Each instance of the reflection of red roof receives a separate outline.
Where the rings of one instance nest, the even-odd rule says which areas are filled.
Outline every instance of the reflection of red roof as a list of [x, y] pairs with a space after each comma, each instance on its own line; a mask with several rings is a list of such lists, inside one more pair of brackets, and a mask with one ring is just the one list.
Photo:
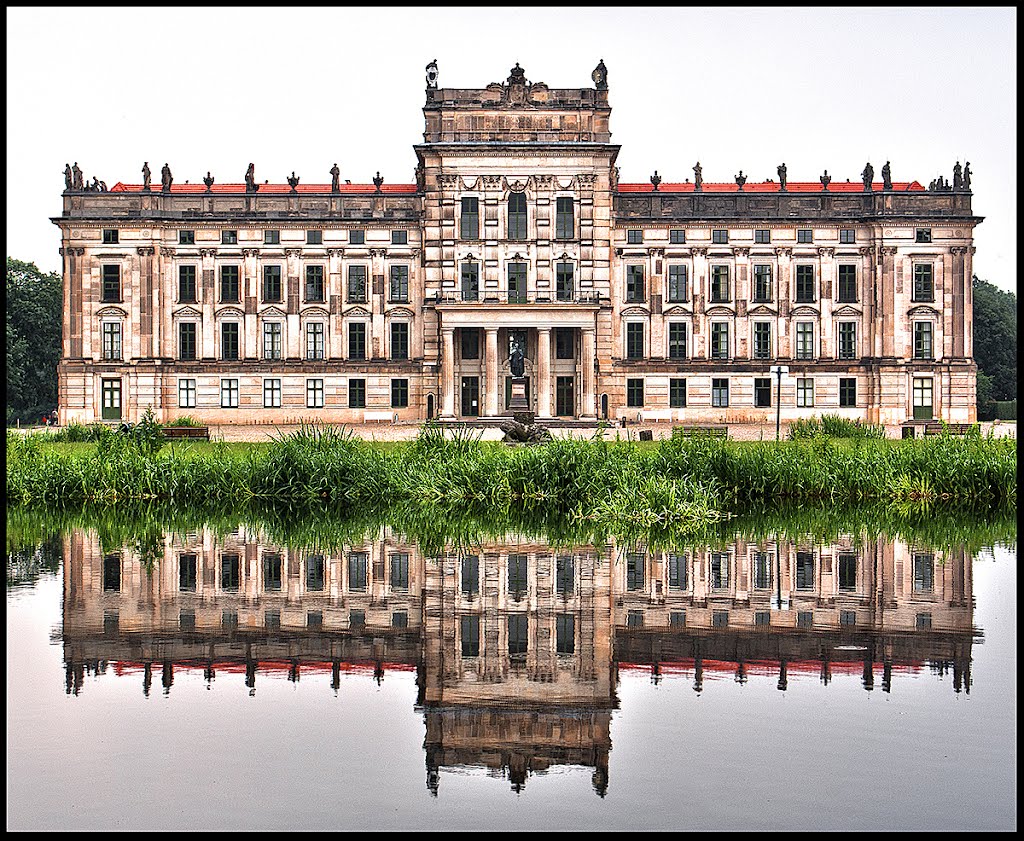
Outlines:
[[[198, 659], [170, 661], [176, 672], [201, 672], [212, 666], [215, 672], [244, 674], [246, 670], [246, 661], [237, 659], [209, 661]], [[262, 674], [287, 673], [291, 671], [293, 663], [288, 660], [261, 660], [256, 662], [257, 672]], [[377, 661], [368, 660], [364, 661], [345, 661], [340, 663], [340, 671], [346, 673], [372, 675], [377, 667]], [[298, 665], [300, 673], [311, 674], [329, 674], [333, 672], [333, 663], [329, 661], [300, 661]], [[145, 663], [133, 661], [120, 661], [113, 664], [113, 672], [119, 676], [143, 673], [145, 667]], [[415, 664], [385, 662], [379, 663], [382, 670], [392, 672], [415, 671]], [[155, 660], [149, 665], [158, 669], [163, 667], [163, 661]]]
[[[658, 662], [659, 670], [662, 675], [687, 676], [693, 675], [695, 670], [695, 659], [687, 659]], [[778, 676], [781, 665], [779, 661], [767, 660], [750, 660], [743, 663], [746, 673], [752, 676]], [[786, 661], [787, 674], [820, 674], [823, 662], [819, 660]], [[862, 674], [864, 665], [862, 660], [829, 661], [828, 666], [832, 675], [845, 674]], [[727, 673], [731, 676], [735, 674], [739, 664], [735, 661], [705, 660], [701, 661], [703, 672], [708, 673]], [[891, 664], [891, 672], [898, 674], [913, 674], [922, 671], [922, 663], [915, 661]], [[652, 669], [652, 664], [627, 663], [619, 662], [619, 671], [634, 671], [649, 674]], [[878, 662], [873, 664], [873, 669], [879, 672], [883, 670], [885, 663]]]
[[[174, 194], [206, 194], [206, 186], [202, 183], [180, 184], [176, 183], [171, 185], [170, 192]], [[372, 184], [343, 184], [338, 186], [340, 194], [371, 194], [376, 192], [376, 187]], [[245, 184], [215, 184], [211, 186], [210, 192], [216, 194], [240, 194], [246, 192]], [[381, 192], [387, 194], [398, 194], [416, 193], [416, 184], [382, 184]], [[291, 192], [291, 187], [287, 184], [259, 184], [258, 194], [286, 194]], [[331, 193], [331, 184], [300, 184], [296, 188], [296, 193]], [[142, 192], [142, 185], [117, 182], [109, 191], [119, 193], [130, 192], [135, 193]], [[162, 192], [159, 188], [153, 187], [150, 193], [157, 194]]]
[[[745, 182], [743, 193], [781, 192], [779, 182], [774, 181], [764, 182]], [[863, 193], [863, 182], [843, 182], [831, 181], [826, 192]], [[792, 193], [823, 192], [821, 183], [799, 182], [787, 182], [787, 191]], [[702, 192], [740, 192], [737, 183], [708, 183], [702, 183]], [[694, 192], [695, 184], [688, 183], [660, 183], [658, 192]], [[922, 185], [915, 182], [893, 182], [891, 190], [899, 192], [918, 192], [926, 190]], [[618, 192], [653, 192], [653, 184], [618, 184]], [[873, 183], [873, 190], [881, 192], [883, 188], [883, 183]]]

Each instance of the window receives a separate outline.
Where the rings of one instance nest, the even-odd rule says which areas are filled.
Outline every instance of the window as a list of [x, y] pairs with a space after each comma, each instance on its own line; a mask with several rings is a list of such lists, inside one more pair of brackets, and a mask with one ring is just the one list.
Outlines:
[[672, 229], [670, 232], [670, 244], [686, 244], [686, 232], [682, 229]]
[[239, 390], [238, 379], [221, 379], [221, 408], [237, 408], [239, 404]]
[[913, 323], [914, 345], [914, 359], [931, 359], [933, 355], [933, 348], [932, 335], [933, 331], [931, 322], [919, 322]]
[[770, 611], [755, 611], [755, 626], [770, 626]]
[[409, 358], [409, 324], [406, 322], [392, 322], [390, 330], [390, 354], [392, 360], [404, 360]]
[[573, 614], [556, 614], [556, 653], [560, 655], [570, 655], [574, 654], [575, 648], [575, 618]]
[[930, 420], [933, 416], [933, 382], [931, 378], [914, 378], [913, 383], [913, 415], [914, 419], [919, 419]]
[[527, 236], [527, 206], [525, 193], [518, 193], [514, 192], [509, 194], [508, 203], [508, 240], [525, 240]]
[[178, 379], [178, 408], [196, 408], [196, 379]]
[[195, 303], [197, 299], [197, 267], [194, 265], [181, 265], [179, 268], [179, 278], [178, 301], [181, 303]]
[[464, 596], [473, 596], [479, 591], [479, 558], [475, 555], [470, 555], [463, 558], [461, 562], [461, 591]]
[[263, 358], [267, 360], [278, 360], [282, 358], [282, 324], [279, 322], [265, 322], [263, 326]]
[[555, 359], [575, 359], [575, 337], [573, 328], [555, 328], [554, 332], [555, 338]]
[[813, 552], [802, 552], [798, 551], [796, 554], [796, 567], [795, 571], [796, 585], [796, 590], [809, 590], [813, 589], [815, 585], [814, 570], [814, 559]]
[[627, 380], [627, 406], [635, 408], [644, 406], [644, 382], [642, 378], [632, 378]]
[[121, 360], [122, 356], [122, 327], [120, 322], [106, 322], [102, 324], [102, 358], [105, 360]]
[[857, 397], [856, 378], [840, 378], [839, 383], [839, 403], [840, 407], [855, 407], [857, 404]]
[[362, 629], [365, 625], [365, 610], [354, 610], [350, 610], [349, 623], [351, 629]]
[[771, 242], [771, 231], [768, 229], [756, 229], [754, 233], [754, 242], [757, 244], [767, 244]]
[[365, 591], [367, 588], [367, 571], [368, 553], [364, 552], [351, 552], [348, 557], [348, 591]]
[[841, 244], [851, 244], [856, 242], [856, 233], [855, 229], [840, 229], [840, 235], [839, 240]]
[[321, 322], [309, 322], [306, 326], [306, 360], [323, 360], [325, 357], [325, 325]]
[[644, 325], [641, 323], [626, 323], [626, 359], [640, 359], [644, 357]]
[[223, 554], [221, 557], [221, 577], [220, 586], [222, 590], [229, 591], [238, 591], [240, 584], [240, 556], [237, 554]]
[[264, 230], [264, 244], [269, 245], [280, 245], [280, 230]]
[[524, 614], [512, 614], [507, 617], [507, 626], [508, 652], [510, 656], [515, 657], [525, 655], [528, 651], [528, 616]]
[[526, 594], [527, 586], [528, 556], [524, 554], [509, 554], [508, 559], [508, 592], [516, 601]]
[[932, 242], [932, 234], [931, 229], [926, 229], [920, 228], [915, 230], [915, 242], [927, 244]]
[[394, 265], [390, 267], [390, 289], [389, 302], [409, 302], [409, 267], [406, 265]]
[[391, 384], [391, 404], [392, 408], [406, 408], [409, 404], [409, 390], [408, 379], [392, 379]]
[[642, 628], [644, 625], [644, 613], [640, 610], [629, 610], [627, 613], [627, 628]]
[[222, 303], [238, 303], [240, 300], [240, 286], [239, 282], [240, 270], [238, 265], [226, 265], [220, 267], [220, 297]]
[[814, 322], [796, 322], [796, 357], [799, 359], [811, 359], [814, 355]]
[[772, 299], [772, 266], [769, 264], [758, 264], [754, 266], [754, 288], [753, 301], [759, 303], [770, 302]]
[[729, 241], [729, 235], [728, 230], [722, 229], [716, 229], [712, 231], [712, 244], [727, 244]]
[[753, 560], [753, 585], [755, 589], [765, 590], [770, 588], [772, 584], [771, 566], [772, 558], [771, 553], [758, 551], [754, 553]]
[[934, 556], [930, 553], [913, 553], [913, 593], [931, 593], [934, 588]]
[[351, 265], [348, 270], [348, 277], [347, 300], [351, 303], [365, 303], [367, 300], [367, 267], [363, 265]]
[[348, 383], [349, 399], [349, 408], [365, 408], [366, 404], [366, 391], [364, 379], [350, 379]]
[[195, 592], [197, 581], [197, 556], [194, 554], [183, 554], [179, 556], [179, 590], [186, 592]]
[[561, 301], [574, 301], [574, 265], [571, 263], [561, 262], [556, 264], [556, 300]]
[[460, 616], [460, 625], [461, 653], [463, 657], [475, 657], [479, 656], [479, 652], [480, 634], [479, 633], [480, 617], [477, 615]]
[[575, 588], [575, 570], [574, 557], [571, 555], [561, 555], [556, 557], [556, 592], [563, 597], [572, 595]]
[[362, 322], [354, 322], [349, 324], [348, 358], [352, 360], [366, 360], [366, 324]]
[[365, 232], [360, 229], [349, 230], [349, 245], [361, 245], [365, 244]]
[[771, 378], [754, 378], [754, 406], [760, 408], [771, 407]]
[[646, 558], [645, 554], [639, 553], [627, 553], [625, 558], [626, 562], [626, 588], [630, 591], [639, 591], [644, 589], [645, 583], [645, 574]]
[[852, 359], [856, 358], [856, 322], [838, 322], [838, 357], [841, 359]]
[[195, 234], [194, 230], [179, 230], [178, 244], [183, 245], [195, 245]]
[[856, 590], [857, 582], [857, 555], [850, 553], [840, 553], [838, 556], [838, 584], [839, 590], [847, 592]]
[[753, 326], [753, 358], [758, 359], [767, 359], [771, 357], [771, 324], [768, 322], [755, 322]]
[[306, 230], [306, 243], [310, 245], [322, 245], [322, 230]]
[[306, 267], [305, 276], [305, 300], [308, 302], [325, 302], [324, 266], [320, 265], [310, 265]]
[[223, 230], [221, 233], [221, 244], [228, 245], [233, 245], [237, 244], [238, 240], [237, 230]]
[[479, 330], [475, 328], [463, 328], [460, 330], [461, 358], [464, 360], [474, 360], [479, 359]]
[[709, 564], [711, 584], [712, 589], [721, 590], [729, 588], [729, 557], [728, 553], [718, 552], [713, 552], [710, 556]]
[[121, 584], [121, 557], [117, 554], [109, 554], [104, 556], [103, 563], [103, 590], [110, 592], [119, 592]]
[[687, 586], [688, 558], [686, 554], [669, 553], [667, 557], [668, 563], [668, 588], [675, 590], [685, 590]]
[[527, 264], [523, 262], [513, 262], [508, 264], [507, 270], [508, 274], [508, 299], [509, 303], [525, 303], [527, 300]]
[[391, 241], [393, 245], [408, 245], [408, 230], [393, 230], [391, 233]]
[[914, 264], [914, 281], [913, 300], [916, 302], [932, 302], [934, 298], [933, 273], [933, 265], [929, 263], [927, 264]]
[[479, 264], [474, 262], [466, 262], [461, 265], [461, 296], [463, 301], [477, 301], [479, 297]]
[[626, 302], [643, 302], [645, 298], [644, 266], [637, 264], [627, 265], [626, 286]]
[[726, 265], [716, 265], [712, 267], [712, 273], [710, 295], [710, 302], [715, 303], [727, 302], [730, 300], [729, 289], [729, 267]]
[[465, 197], [461, 199], [460, 236], [463, 239], [474, 240], [479, 239], [479, 199], [476, 197]]
[[179, 323], [179, 360], [195, 360], [197, 349], [197, 325], [193, 322]]
[[857, 302], [857, 287], [856, 266], [848, 264], [840, 264], [838, 267], [838, 301], [841, 303]]
[[324, 408], [324, 382], [322, 378], [306, 379], [306, 404], [307, 408]]
[[280, 408], [282, 392], [280, 379], [264, 379], [263, 402], [264, 408]]
[[409, 587], [409, 553], [392, 553], [389, 558], [390, 562], [390, 587], [395, 590], [407, 590]]
[[688, 298], [688, 277], [687, 266], [682, 264], [670, 264], [668, 268], [668, 287], [667, 302], [685, 302]]
[[797, 243], [809, 243], [813, 242], [813, 233], [811, 229], [798, 229], [797, 234]]
[[712, 381], [712, 407], [728, 407], [729, 403], [729, 380], [726, 378], [714, 378]]
[[556, 214], [555, 239], [572, 239], [575, 233], [574, 220], [574, 203], [572, 197], [558, 197], [556, 200]]
[[627, 244], [642, 244], [644, 240], [642, 230], [627, 230]]
[[120, 302], [121, 298], [120, 285], [120, 266], [108, 264], [102, 266], [102, 302]]
[[115, 229], [104, 229], [102, 233], [102, 242], [104, 245], [111, 244], [118, 244], [119, 240], [119, 231]]
[[281, 302], [282, 298], [282, 269], [280, 265], [268, 265], [263, 267], [263, 302]]
[[686, 407], [687, 392], [686, 379], [680, 378], [672, 378], [669, 384], [669, 402], [670, 408], [682, 408]]
[[796, 303], [803, 303], [812, 302], [815, 300], [814, 287], [814, 268], [810, 265], [798, 265], [796, 268]]
[[221, 324], [221, 359], [230, 361], [239, 359], [240, 341], [240, 325], [236, 322], [225, 322]]
[[797, 627], [804, 628], [809, 628], [813, 627], [813, 611], [799, 611], [797, 614]]
[[807, 408], [814, 406], [814, 380], [811, 378], [797, 378], [796, 383], [796, 401], [798, 407]]
[[711, 326], [711, 359], [728, 359], [730, 355], [729, 350], [729, 324], [726, 322], [713, 322]]
[[683, 359], [687, 358], [687, 327], [686, 323], [678, 322], [669, 322], [668, 327], [668, 357], [671, 359]]

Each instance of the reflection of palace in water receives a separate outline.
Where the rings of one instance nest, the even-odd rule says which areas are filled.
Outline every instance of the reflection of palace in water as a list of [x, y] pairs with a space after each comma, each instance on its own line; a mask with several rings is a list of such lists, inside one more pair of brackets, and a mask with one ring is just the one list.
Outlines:
[[969, 692], [973, 620], [971, 558], [963, 552], [938, 552], [876, 538], [825, 543], [737, 540], [721, 548], [652, 553], [612, 546], [557, 549], [527, 538], [482, 544], [470, 553], [426, 558], [417, 547], [391, 534], [332, 553], [295, 550], [262, 542], [242, 529], [221, 539], [206, 531], [167, 539], [150, 573], [134, 551], [103, 552], [96, 536], [77, 531], [65, 542], [63, 635], [68, 693], [79, 694], [87, 671], [140, 674], [146, 695], [157, 677], [169, 693], [176, 672], [201, 670], [207, 679], [236, 672], [253, 693], [260, 675], [330, 674], [336, 692], [343, 672], [366, 672], [381, 681], [388, 670], [417, 670], [417, 707], [425, 715], [427, 786], [436, 792], [441, 768], [482, 767], [507, 776], [517, 790], [529, 775], [560, 764], [591, 769], [596, 792], [607, 789], [611, 718], [620, 670], [647, 669], [656, 683], [666, 675], [685, 676], [700, 693], [709, 677], [748, 678], [769, 675], [783, 691], [794, 674], [816, 673], [826, 684], [836, 676], [859, 675], [865, 690], [893, 691], [894, 674], [952, 670], [954, 690]]

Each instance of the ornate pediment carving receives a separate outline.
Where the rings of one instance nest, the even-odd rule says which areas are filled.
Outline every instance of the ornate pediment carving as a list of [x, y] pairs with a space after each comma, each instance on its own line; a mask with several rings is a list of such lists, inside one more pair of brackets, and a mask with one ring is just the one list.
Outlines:
[[371, 316], [370, 311], [363, 307], [359, 306], [354, 306], [344, 311], [343, 315], [346, 317], [367, 317]]
[[665, 316], [691, 316], [692, 314], [689, 308], [679, 305], [675, 305], [663, 310], [662, 315]]
[[752, 317], [765, 316], [770, 316], [774, 317], [777, 313], [775, 309], [765, 305], [766, 304], [759, 304], [748, 309], [748, 316]]
[[192, 306], [184, 306], [172, 312], [172, 317], [176, 319], [179, 318], [192, 318], [201, 319], [202, 317], [202, 311]]
[[406, 317], [411, 318], [415, 315], [413, 311], [405, 307], [396, 307], [387, 311], [386, 315], [388, 318], [399, 317]]
[[128, 318], [128, 312], [118, 307], [108, 306], [97, 311], [96, 316], [100, 318], [112, 318], [110, 317], [124, 318]]
[[792, 317], [808, 317], [810, 316], [817, 317], [821, 314], [817, 308], [806, 305], [801, 305], [793, 308], [792, 313]]
[[833, 310], [831, 315], [840, 317], [861, 316], [862, 312], [858, 309], [849, 305], [843, 305]]
[[319, 306], [314, 306], [312, 307], [307, 307], [302, 309], [301, 314], [304, 318], [309, 317], [329, 317], [329, 312], [326, 308]]
[[924, 316], [937, 317], [941, 315], [940, 311], [932, 307], [921, 304], [914, 307], [908, 310], [908, 316]]
[[729, 307], [718, 304], [710, 307], [707, 309], [706, 314], [708, 317], [721, 316], [731, 316], [735, 315], [734, 311]]
[[[244, 311], [238, 307], [228, 306], [230, 307], [222, 307], [216, 310], [215, 315], [215, 319], [228, 318], [244, 318]], [[191, 310], [198, 315], [200, 315], [196, 310]]]
[[285, 318], [287, 314], [284, 310], [277, 306], [271, 306], [264, 309], [260, 310], [259, 315], [262, 318]]
[[649, 317], [650, 313], [646, 307], [633, 306], [621, 311], [620, 316], [625, 317], [636, 316]]

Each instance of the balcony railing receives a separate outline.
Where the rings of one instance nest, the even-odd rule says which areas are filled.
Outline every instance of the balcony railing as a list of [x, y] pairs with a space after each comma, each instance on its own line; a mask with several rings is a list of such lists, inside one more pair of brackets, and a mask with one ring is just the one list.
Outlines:
[[547, 292], [543, 291], [524, 293], [490, 290], [482, 290], [478, 292], [467, 292], [450, 291], [437, 294], [434, 299], [435, 304], [456, 304], [470, 306], [492, 305], [575, 304], [598, 305], [601, 299], [599, 292], [576, 292], [571, 294], [563, 292]]

